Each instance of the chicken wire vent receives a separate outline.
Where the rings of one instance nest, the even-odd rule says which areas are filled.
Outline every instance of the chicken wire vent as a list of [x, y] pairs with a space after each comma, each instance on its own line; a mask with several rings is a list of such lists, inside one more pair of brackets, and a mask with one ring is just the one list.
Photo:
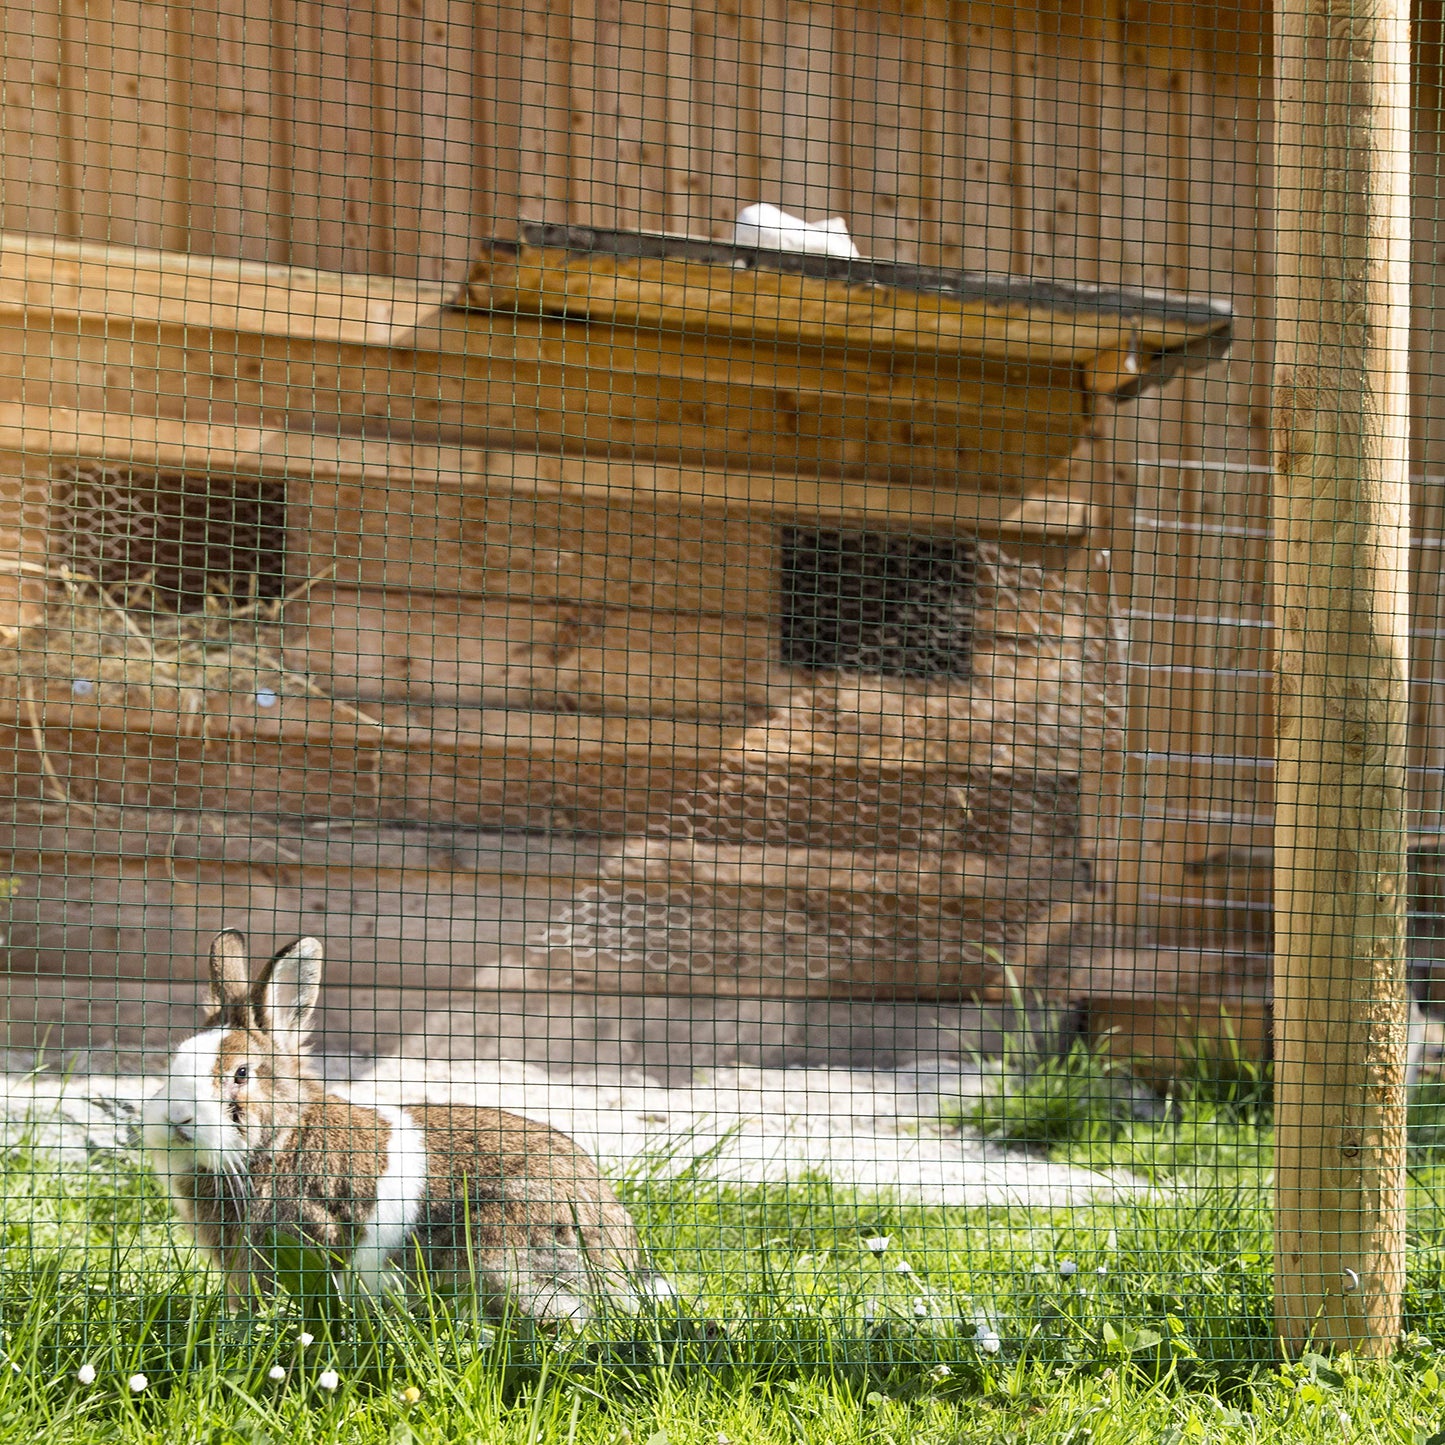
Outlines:
[[208, 596], [278, 598], [285, 592], [285, 484], [283, 480], [97, 465], [69, 466], [58, 473], [52, 487], [52, 518], [57, 560], [109, 587], [149, 586], [160, 605], [184, 612], [202, 607]]
[[781, 646], [783, 664], [810, 669], [844, 669], [898, 676], [967, 678], [971, 667], [976, 560], [972, 543], [959, 539], [866, 532], [820, 531], [789, 527], [782, 530]]

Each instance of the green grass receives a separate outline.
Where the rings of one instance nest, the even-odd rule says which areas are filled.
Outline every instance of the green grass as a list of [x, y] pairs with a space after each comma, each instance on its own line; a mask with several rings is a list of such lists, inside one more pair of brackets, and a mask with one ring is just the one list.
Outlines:
[[1387, 1366], [1314, 1358], [1281, 1370], [1271, 1350], [1267, 1088], [1262, 1081], [1185, 1088], [1165, 1120], [1141, 1123], [1119, 1078], [1085, 1055], [1019, 1074], [974, 1116], [986, 1130], [1068, 1161], [1132, 1165], [1158, 1186], [1127, 1201], [1062, 1209], [950, 1209], [872, 1204], [818, 1181], [751, 1191], [641, 1173], [624, 1187], [655, 1260], [681, 1285], [682, 1307], [548, 1335], [518, 1322], [492, 1331], [463, 1316], [391, 1317], [303, 1347], [298, 1334], [316, 1322], [285, 1297], [253, 1317], [228, 1317], [213, 1279], [198, 1267], [149, 1178], [126, 1157], [60, 1161], [18, 1147], [0, 1155], [0, 1441], [363, 1442], [368, 1445], [453, 1441], [559, 1445], [737, 1445], [789, 1440], [940, 1445], [977, 1441], [1135, 1442], [1376, 1440], [1421, 1445], [1445, 1425], [1445, 1329], [1445, 1181], [1435, 1117], [1417, 1109], [1406, 1348]]
[[[1174, 1084], [1170, 1097], [1157, 1100], [1107, 1057], [1080, 1043], [1061, 1056], [1026, 1056], [1006, 1072], [1000, 1088], [957, 1114], [954, 1121], [1002, 1144], [1042, 1153], [1053, 1160], [1101, 1168], [1126, 1168], [1160, 1184], [1193, 1189], [1256, 1185], [1272, 1165], [1271, 1085], [1265, 1072], [1248, 1061], [1200, 1058], [1197, 1066]], [[1429, 1090], [1438, 1090], [1438, 1142], [1445, 1145], [1445, 1087], [1430, 1084]], [[1433, 1126], [1418, 1112], [1411, 1122], [1422, 1141]], [[1146, 1104], [1153, 1117], [1140, 1117]]]

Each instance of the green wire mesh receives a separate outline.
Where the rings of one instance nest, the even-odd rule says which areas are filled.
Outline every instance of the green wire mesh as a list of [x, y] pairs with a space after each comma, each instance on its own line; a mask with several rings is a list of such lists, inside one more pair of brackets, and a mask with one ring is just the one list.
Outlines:
[[[167, 1384], [239, 1351], [257, 1371], [388, 1380], [421, 1334], [438, 1358], [518, 1370], [852, 1371], [860, 1381], [968, 1389], [1023, 1361], [1229, 1378], [1272, 1359], [1273, 621], [1270, 602], [1271, 18], [1256, 8], [661, 3], [64, 5], [40, 0], [5, 15], [0, 110], [0, 922], [4, 958], [0, 1314], [50, 1376]], [[1422, 13], [1413, 48], [1415, 283], [1409, 650], [1409, 1331], [1439, 1328], [1444, 736], [1435, 283], [1440, 23]]]

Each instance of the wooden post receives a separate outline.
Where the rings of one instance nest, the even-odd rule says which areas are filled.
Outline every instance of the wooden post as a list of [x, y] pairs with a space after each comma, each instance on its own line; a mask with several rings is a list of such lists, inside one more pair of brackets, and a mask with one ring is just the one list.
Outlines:
[[1408, 0], [1281, 0], [1276, 9], [1277, 346], [1274, 401], [1274, 606], [1278, 624], [1275, 1017], [1276, 1040], [1276, 1315], [1283, 1349], [1346, 1347], [1373, 1356], [1389, 1351], [1399, 1334], [1403, 1274], [1406, 779], [1409, 154], [1408, 105]]

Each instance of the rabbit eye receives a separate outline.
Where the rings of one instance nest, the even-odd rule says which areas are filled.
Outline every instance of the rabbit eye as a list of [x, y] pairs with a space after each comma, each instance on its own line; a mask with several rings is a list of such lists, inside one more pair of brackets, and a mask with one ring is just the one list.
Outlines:
[[249, 1066], [244, 1064], [236, 1068], [233, 1077], [235, 1084], [244, 1084], [247, 1080], [249, 1076]]

